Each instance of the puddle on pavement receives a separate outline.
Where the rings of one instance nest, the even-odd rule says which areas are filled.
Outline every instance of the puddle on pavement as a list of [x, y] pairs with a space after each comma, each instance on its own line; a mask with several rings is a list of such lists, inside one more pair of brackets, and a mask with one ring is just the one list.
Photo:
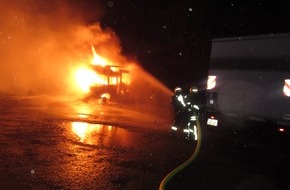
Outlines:
[[82, 143], [91, 145], [104, 146], [113, 146], [130, 147], [134, 147], [138, 145], [140, 145], [140, 141], [144, 140], [144, 138], [141, 133], [130, 131], [126, 129], [110, 125], [96, 124], [89, 123], [85, 122], [70, 122], [64, 124], [65, 128], [68, 129], [70, 137], [71, 138]]

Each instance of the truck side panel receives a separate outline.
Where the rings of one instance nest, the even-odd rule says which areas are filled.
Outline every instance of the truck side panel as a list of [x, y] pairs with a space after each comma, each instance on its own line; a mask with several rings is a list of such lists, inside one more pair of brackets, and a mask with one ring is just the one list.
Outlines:
[[209, 68], [209, 82], [207, 91], [206, 110], [208, 114], [208, 120], [214, 127], [219, 120], [209, 115], [214, 115], [222, 117], [235, 117], [244, 120], [250, 120], [264, 122], [271, 122], [276, 123], [290, 127], [290, 69], [290, 34], [272, 34], [270, 35], [250, 36], [213, 39], [212, 43], [211, 56]]
[[284, 115], [290, 114], [290, 98], [283, 94], [283, 90], [285, 79], [289, 78], [290, 74], [289, 72], [261, 71], [249, 71], [227, 70], [211, 70], [209, 75], [216, 76], [216, 86], [207, 92], [210, 93], [216, 93], [217, 99], [215, 110], [226, 115], [231, 115], [239, 117], [245, 117], [245, 119], [253, 119], [262, 121], [271, 120], [282, 121]]

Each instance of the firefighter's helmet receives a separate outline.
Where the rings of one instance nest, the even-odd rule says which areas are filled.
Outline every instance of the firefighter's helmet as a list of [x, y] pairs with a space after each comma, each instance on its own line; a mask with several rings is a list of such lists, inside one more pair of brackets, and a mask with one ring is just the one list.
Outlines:
[[177, 94], [181, 94], [182, 92], [182, 88], [181, 87], [177, 87], [174, 89], [174, 93]]
[[191, 86], [190, 91], [190, 93], [197, 93], [198, 92], [198, 88], [194, 86]]

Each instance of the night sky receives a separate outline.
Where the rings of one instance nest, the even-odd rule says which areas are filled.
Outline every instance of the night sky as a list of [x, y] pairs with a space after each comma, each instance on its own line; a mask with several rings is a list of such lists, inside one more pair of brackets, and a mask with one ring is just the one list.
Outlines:
[[[176, 1], [162, 0], [157, 1], [151, 0], [144, 1], [132, 0], [104, 0], [97, 2], [88, 0], [82, 5], [87, 7], [92, 11], [95, 6], [102, 6], [103, 10], [100, 22], [103, 27], [109, 27], [113, 29], [119, 37], [122, 44], [124, 55], [136, 58], [143, 68], [148, 71], [160, 80], [167, 86], [172, 89], [177, 85], [187, 87], [193, 84], [204, 88], [206, 79], [210, 53], [210, 45], [212, 38], [234, 36], [253, 35], [274, 33], [286, 33], [290, 31], [290, 4], [287, 0], [257, 1], [246, 1], [225, 0], [221, 1], [215, 0], [209, 1], [195, 0], [180, 0]], [[91, 15], [89, 22], [94, 22], [94, 17]]]

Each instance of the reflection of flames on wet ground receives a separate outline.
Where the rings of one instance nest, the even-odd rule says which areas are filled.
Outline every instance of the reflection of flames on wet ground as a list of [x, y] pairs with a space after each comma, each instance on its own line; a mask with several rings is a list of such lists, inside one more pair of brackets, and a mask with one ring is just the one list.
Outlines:
[[84, 144], [98, 146], [102, 147], [105, 146], [111, 146], [132, 147], [138, 145], [138, 141], [142, 141], [142, 139], [141, 134], [126, 130], [126, 129], [110, 125], [96, 124], [95, 124], [77, 121], [79, 122], [72, 122], [67, 124], [69, 125], [66, 125], [73, 136], [72, 138]]
[[112, 131], [112, 126], [108, 125], [93, 124], [82, 122], [72, 122], [72, 130], [77, 136], [80, 142], [87, 144], [95, 144], [95, 135], [97, 135], [100, 133], [110, 133], [111, 129]]

